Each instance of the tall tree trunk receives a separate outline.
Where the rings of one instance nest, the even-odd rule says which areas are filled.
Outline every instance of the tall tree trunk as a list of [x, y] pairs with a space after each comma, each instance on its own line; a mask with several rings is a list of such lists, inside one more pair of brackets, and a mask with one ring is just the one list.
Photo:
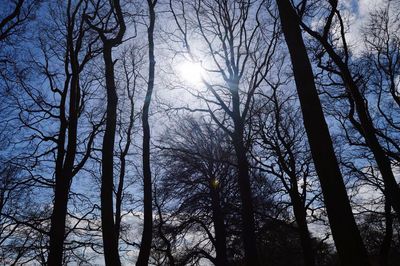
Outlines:
[[53, 212], [51, 218], [49, 241], [49, 254], [47, 260], [47, 265], [55, 265], [57, 266], [62, 265], [63, 247], [65, 232], [65, 221], [67, 209], [68, 191], [68, 186], [69, 182], [66, 176], [63, 175], [63, 164], [65, 153], [65, 149], [64, 149], [66, 133], [67, 123], [63, 114], [65, 109], [63, 104], [61, 104], [60, 113], [61, 119], [61, 123], [59, 132], [56, 163], [55, 174], [55, 184], [54, 197]]
[[257, 240], [255, 230], [254, 210], [253, 203], [249, 170], [249, 165], [247, 157], [247, 153], [244, 141], [244, 120], [241, 114], [240, 107], [239, 84], [238, 72], [235, 73], [236, 78], [230, 83], [230, 88], [232, 99], [232, 117], [234, 124], [234, 130], [231, 135], [237, 161], [238, 177], [238, 183], [242, 206], [241, 205], [242, 215], [242, 234], [245, 257], [245, 265], [250, 266], [260, 265], [257, 247]]
[[215, 243], [216, 253], [216, 266], [225, 266], [229, 265], [227, 260], [226, 239], [226, 233], [224, 220], [224, 216], [221, 208], [220, 201], [219, 189], [218, 184], [216, 184], [214, 179], [211, 179], [210, 189], [210, 193], [212, 204], [212, 213], [215, 235], [215, 239], [216, 245]]
[[67, 209], [68, 198], [69, 192], [69, 186], [70, 182], [67, 176], [60, 175], [56, 178], [55, 193], [55, 198], [53, 208], [53, 212], [51, 218], [50, 241], [48, 260], [47, 264], [50, 265], [61, 266], [63, 257], [63, 248], [65, 233], [65, 229]]
[[[106, 109], [106, 123], [102, 146], [102, 164], [101, 187], [101, 193], [100, 197], [101, 203], [101, 214], [102, 232], [104, 256], [105, 262], [107, 266], [117, 266], [121, 265], [118, 249], [118, 240], [114, 218], [113, 192], [114, 190], [114, 150], [116, 129], [117, 117], [117, 112], [118, 98], [116, 90], [114, 66], [112, 55], [112, 49], [122, 43], [126, 28], [124, 17], [119, 0], [110, 0], [109, 2], [111, 9], [110, 15], [114, 16], [115, 22], [111, 30], [106, 28], [99, 28], [93, 25], [89, 16], [86, 21], [92, 29], [98, 33], [100, 38], [103, 43], [103, 57], [105, 69], [105, 81], [107, 98]], [[105, 33], [116, 31], [114, 38], [108, 38]]]
[[[121, 227], [121, 211], [123, 195], [124, 184], [125, 174], [126, 164], [126, 160], [125, 155], [121, 155], [120, 160], [120, 164], [121, 162], [120, 168], [119, 181], [116, 195], [115, 204], [116, 211], [115, 212], [115, 229], [116, 239], [119, 239]], [[119, 241], [117, 241], [117, 246], [119, 246]]]
[[[79, 64], [74, 51], [72, 40], [72, 29], [69, 29], [67, 42], [72, 74], [71, 82], [66, 82], [66, 88], [65, 95], [67, 95], [68, 87], [69, 83], [69, 121], [66, 120], [65, 115], [60, 116], [61, 121], [57, 155], [55, 177], [56, 181], [54, 195], [54, 201], [53, 212], [51, 217], [50, 234], [50, 243], [48, 261], [48, 265], [62, 265], [63, 253], [63, 247], [65, 235], [65, 230], [69, 193], [73, 175], [74, 162], [76, 157], [77, 141], [78, 112], [80, 99], [79, 76]], [[66, 102], [62, 100], [60, 112], [64, 114]], [[66, 152], [64, 152], [64, 148], [66, 140], [66, 131], [68, 136], [68, 142]]]
[[245, 265], [250, 266], [256, 265], [260, 265], [258, 259], [257, 244], [255, 231], [255, 227], [254, 212], [252, 195], [251, 190], [251, 186], [249, 172], [249, 167], [243, 140], [243, 126], [236, 126], [234, 134], [233, 142], [237, 160], [238, 174], [238, 181], [240, 194], [242, 205], [242, 233], [245, 255]]
[[319, 177], [333, 237], [341, 263], [346, 266], [369, 265], [368, 257], [353, 215], [350, 204], [334, 150], [332, 142], [315, 85], [311, 64], [309, 60], [302, 36], [297, 15], [289, 0], [277, 0], [282, 28], [289, 51], [291, 57], [297, 90], [303, 115], [304, 123], [317, 173]]
[[115, 229], [113, 207], [113, 176], [114, 147], [116, 127], [116, 123], [117, 103], [118, 101], [114, 76], [114, 63], [112, 59], [112, 46], [104, 44], [103, 53], [105, 68], [106, 85], [107, 95], [106, 124], [103, 140], [102, 153], [102, 165], [101, 188], [101, 217], [102, 227], [103, 243], [105, 262], [107, 266], [117, 266], [121, 265], [120, 259], [119, 257], [117, 240]]
[[233, 143], [237, 160], [238, 174], [238, 181], [240, 194], [242, 205], [242, 234], [245, 256], [245, 265], [249, 266], [256, 265], [260, 265], [257, 247], [257, 241], [255, 229], [254, 211], [249, 170], [248, 160], [246, 154], [246, 150], [243, 139], [244, 135], [244, 129], [243, 120], [240, 115], [240, 103], [238, 91], [238, 85], [230, 90], [232, 90], [232, 100], [234, 119]]
[[153, 220], [152, 213], [152, 182], [150, 162], [150, 128], [148, 120], [149, 116], [149, 110], [152, 94], [154, 87], [155, 66], [154, 45], [155, 8], [157, 0], [148, 0], [149, 14], [148, 41], [149, 52], [148, 56], [149, 62], [149, 70], [148, 85], [142, 113], [143, 139], [143, 160], [144, 200], [143, 198], [144, 206], [144, 221], [143, 230], [140, 249], [138, 259], [135, 265], [141, 266], [148, 265], [149, 258], [151, 249]]
[[304, 265], [309, 266], [315, 266], [315, 253], [307, 223], [306, 216], [306, 212], [305, 207], [303, 201], [300, 197], [297, 189], [290, 195], [293, 206], [293, 210], [298, 228], [303, 254], [304, 261]]

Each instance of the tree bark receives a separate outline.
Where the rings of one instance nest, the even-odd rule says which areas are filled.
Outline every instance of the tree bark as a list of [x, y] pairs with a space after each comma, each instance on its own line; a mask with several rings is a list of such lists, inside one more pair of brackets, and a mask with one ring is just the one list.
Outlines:
[[238, 174], [238, 181], [240, 194], [242, 205], [242, 233], [245, 255], [245, 265], [250, 266], [256, 265], [260, 265], [258, 259], [257, 244], [255, 230], [254, 210], [251, 190], [251, 186], [249, 172], [249, 167], [243, 140], [243, 126], [236, 126], [233, 139], [233, 142], [237, 160]]
[[56, 178], [55, 193], [55, 197], [52, 216], [51, 217], [50, 242], [49, 252], [48, 259], [48, 265], [62, 266], [63, 257], [63, 247], [65, 235], [65, 229], [67, 209], [69, 190], [69, 185], [70, 183], [68, 177], [61, 175]]
[[304, 261], [304, 265], [309, 266], [315, 266], [315, 253], [307, 223], [306, 216], [306, 212], [304, 204], [298, 193], [297, 189], [290, 196], [293, 206], [293, 210], [298, 228], [303, 254]]
[[242, 234], [245, 257], [245, 265], [250, 266], [260, 265], [257, 247], [257, 240], [255, 230], [254, 210], [253, 203], [249, 171], [249, 167], [244, 140], [244, 120], [241, 114], [240, 107], [239, 84], [238, 73], [235, 73], [236, 79], [235, 77], [230, 85], [230, 89], [232, 97], [232, 112], [231, 116], [234, 124], [234, 129], [231, 135], [237, 161], [238, 179], [239, 190], [242, 204], [241, 208], [242, 212]]
[[144, 219], [143, 230], [140, 249], [138, 259], [135, 265], [141, 266], [148, 265], [148, 262], [151, 250], [153, 222], [152, 211], [152, 182], [150, 162], [150, 128], [148, 120], [149, 118], [149, 110], [152, 94], [154, 87], [155, 67], [154, 44], [155, 9], [155, 6], [158, 0], [148, 0], [149, 16], [150, 21], [148, 29], [148, 42], [149, 52], [148, 56], [149, 62], [149, 70], [148, 85], [145, 99], [142, 114], [143, 138], [143, 153], [142, 157], [143, 163], [144, 199], [143, 197], [144, 207]]
[[221, 207], [220, 202], [219, 187], [214, 182], [211, 178], [210, 191], [211, 198], [212, 204], [212, 214], [215, 233], [216, 263], [217, 266], [225, 266], [229, 265], [227, 260], [226, 239], [226, 233], [225, 229], [224, 216]]
[[103, 55], [105, 66], [106, 87], [107, 93], [106, 126], [103, 139], [102, 156], [101, 196], [101, 216], [102, 226], [103, 244], [105, 261], [106, 265], [113, 266], [117, 266], [121, 265], [119, 256], [117, 239], [115, 230], [113, 206], [113, 176], [114, 145], [116, 128], [116, 118], [118, 98], [116, 91], [116, 87], [114, 77], [114, 63], [112, 59], [112, 45], [105, 44], [103, 49]]
[[112, 11], [110, 15], [114, 16], [115, 20], [115, 24], [112, 29], [111, 32], [115, 30], [116, 34], [112, 39], [105, 35], [110, 32], [108, 28], [99, 28], [91, 23], [91, 18], [87, 18], [87, 22], [92, 29], [98, 33], [103, 44], [103, 57], [105, 69], [105, 84], [107, 97], [106, 110], [106, 123], [102, 146], [102, 164], [101, 187], [101, 193], [100, 197], [101, 205], [101, 217], [103, 245], [105, 264], [108, 266], [117, 266], [121, 265], [118, 249], [118, 239], [116, 231], [116, 226], [114, 220], [114, 207], [113, 203], [114, 181], [114, 151], [117, 117], [118, 96], [116, 90], [114, 67], [114, 62], [112, 56], [112, 49], [122, 43], [126, 28], [124, 17], [119, 0], [110, 0], [110, 6]]
[[312, 69], [303, 40], [297, 15], [289, 0], [276, 0], [278, 7], [283, 31], [290, 55], [292, 63], [296, 86], [303, 115], [304, 123], [317, 173], [319, 177], [333, 237], [341, 263], [346, 266], [369, 265], [368, 257], [353, 215], [350, 204], [334, 150], [332, 142], [322, 109], [316, 88]]
[[[53, 212], [51, 218], [51, 222], [49, 239], [50, 245], [49, 249], [48, 262], [49, 265], [62, 265], [63, 253], [63, 247], [65, 235], [65, 228], [69, 193], [73, 175], [75, 156], [76, 158], [77, 140], [78, 113], [80, 98], [79, 75], [79, 64], [73, 44], [73, 27], [69, 24], [67, 38], [67, 47], [68, 55], [72, 72], [70, 84], [67, 79], [64, 94], [61, 101], [60, 116], [60, 126], [57, 153], [55, 177], [55, 184]], [[66, 96], [69, 90], [69, 110], [68, 121], [65, 115]], [[64, 152], [67, 134], [68, 140], [66, 152]]]

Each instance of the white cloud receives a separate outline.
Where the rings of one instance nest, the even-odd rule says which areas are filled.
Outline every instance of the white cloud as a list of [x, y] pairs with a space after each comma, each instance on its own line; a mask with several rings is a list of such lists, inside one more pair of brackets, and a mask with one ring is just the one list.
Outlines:
[[350, 26], [349, 31], [346, 36], [349, 43], [353, 49], [353, 51], [356, 55], [360, 53], [364, 48], [362, 40], [362, 36], [361, 29], [368, 21], [370, 13], [378, 8], [383, 6], [386, 0], [346, 0], [342, 2], [341, 7], [349, 16], [349, 20]]

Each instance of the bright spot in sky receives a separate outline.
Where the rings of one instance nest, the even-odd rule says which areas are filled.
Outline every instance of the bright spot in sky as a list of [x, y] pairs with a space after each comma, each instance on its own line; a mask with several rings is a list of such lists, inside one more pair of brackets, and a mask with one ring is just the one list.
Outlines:
[[200, 63], [188, 62], [184, 62], [179, 65], [178, 69], [180, 78], [194, 85], [201, 83], [202, 79], [203, 70]]

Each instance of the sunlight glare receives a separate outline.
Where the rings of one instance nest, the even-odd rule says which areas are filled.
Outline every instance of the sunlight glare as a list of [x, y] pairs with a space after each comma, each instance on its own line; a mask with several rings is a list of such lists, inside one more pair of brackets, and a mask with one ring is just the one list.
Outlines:
[[180, 64], [178, 69], [180, 78], [194, 85], [201, 83], [202, 79], [203, 70], [200, 63], [190, 62], [184, 62]]

